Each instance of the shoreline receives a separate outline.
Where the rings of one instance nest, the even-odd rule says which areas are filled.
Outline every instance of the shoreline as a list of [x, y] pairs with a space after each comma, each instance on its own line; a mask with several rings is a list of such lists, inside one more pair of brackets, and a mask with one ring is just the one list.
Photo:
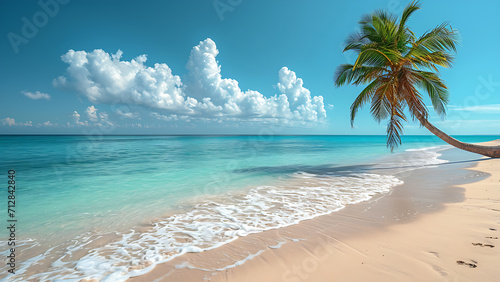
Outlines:
[[[437, 147], [429, 147], [417, 140], [421, 149], [427, 153], [404, 153], [398, 157], [377, 161], [363, 157], [368, 162], [339, 165], [327, 165], [263, 166], [253, 165], [250, 170], [271, 172], [285, 177], [275, 178], [275, 182], [266, 181], [266, 185], [255, 183], [247, 188], [208, 197], [203, 197], [193, 201], [188, 200], [177, 206], [179, 210], [146, 218], [131, 229], [121, 231], [112, 226], [112, 231], [99, 230], [95, 225], [90, 230], [71, 237], [60, 232], [54, 237], [45, 239], [31, 238], [23, 245], [19, 257], [22, 262], [22, 271], [17, 275], [19, 282], [23, 279], [58, 279], [79, 277], [85, 281], [113, 280], [119, 281], [146, 273], [156, 266], [176, 257], [188, 257], [189, 253], [210, 251], [251, 233], [277, 229], [333, 212], [361, 201], [371, 201], [383, 194], [392, 193], [389, 184], [401, 181], [391, 175], [402, 160], [411, 159], [416, 161], [411, 163], [404, 163], [404, 170], [436, 163], [439, 154], [433, 151]], [[226, 268], [236, 263], [241, 264], [256, 254], [241, 251], [230, 253], [234, 260], [222, 258], [216, 269]], [[270, 247], [281, 246], [282, 242], [270, 241]], [[385, 170], [375, 171], [381, 162], [385, 166]], [[234, 173], [246, 173], [244, 169]], [[96, 217], [97, 221], [108, 217]], [[409, 154], [415, 158], [402, 157]], [[333, 140], [335, 149], [338, 142]], [[255, 226], [261, 230], [251, 230]], [[227, 216], [227, 211], [231, 211], [231, 215]], [[263, 244], [256, 244], [260, 249]], [[84, 217], [95, 217], [89, 214]], [[254, 253], [263, 251], [258, 249]], [[66, 222], [73, 224], [71, 220]]]
[[[436, 189], [417, 198], [412, 195], [398, 193], [404, 191], [397, 186], [393, 194], [363, 203], [349, 206], [340, 211], [301, 222], [295, 225], [246, 236], [218, 248], [200, 253], [189, 253], [163, 264], [158, 265], [149, 273], [128, 279], [132, 281], [198, 281], [204, 280], [215, 281], [315, 281], [336, 280], [340, 281], [389, 280], [393, 281], [418, 277], [422, 280], [436, 280], [473, 279], [489, 280], [500, 276], [500, 271], [491, 266], [495, 261], [494, 257], [500, 254], [494, 246], [497, 240], [483, 237], [499, 237], [490, 228], [500, 230], [498, 222], [493, 219], [500, 210], [500, 203], [470, 202], [482, 192], [479, 187], [495, 185], [491, 181], [499, 177], [500, 160], [487, 159], [475, 162], [477, 166], [471, 167], [463, 164], [457, 169], [455, 164], [450, 166], [448, 173], [465, 172], [460, 177], [471, 180], [470, 177], [483, 178], [481, 172], [492, 174], [488, 178], [468, 184], [457, 184], [439, 191], [448, 195], [441, 203], [431, 200]], [[485, 225], [490, 225], [479, 230], [467, 228], [476, 226], [478, 217], [491, 219]], [[500, 198], [500, 192], [490, 189], [490, 198]], [[496, 209], [488, 209], [483, 206], [496, 204]], [[446, 181], [440, 181], [439, 186], [447, 186]], [[387, 205], [398, 205], [394, 211]], [[476, 232], [485, 235], [473, 237]], [[470, 207], [465, 213], [462, 206]], [[478, 266], [471, 269], [468, 264]], [[391, 212], [394, 218], [387, 218]], [[416, 174], [422, 174], [422, 168]]]

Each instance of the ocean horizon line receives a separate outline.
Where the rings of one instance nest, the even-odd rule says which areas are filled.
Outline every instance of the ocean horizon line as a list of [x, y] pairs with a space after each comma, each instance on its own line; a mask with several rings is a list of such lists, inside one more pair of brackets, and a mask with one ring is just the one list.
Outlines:
[[[97, 135], [102, 136], [166, 136], [189, 137], [227, 137], [250, 136], [303, 136], [374, 136], [385, 137], [385, 134], [4, 134], [0, 133], [0, 136], [93, 136]], [[449, 135], [452, 136], [499, 136], [499, 134], [458, 134], [456, 135]], [[433, 134], [411, 134], [407, 135], [403, 135], [402, 137], [407, 136], [436, 136]]]

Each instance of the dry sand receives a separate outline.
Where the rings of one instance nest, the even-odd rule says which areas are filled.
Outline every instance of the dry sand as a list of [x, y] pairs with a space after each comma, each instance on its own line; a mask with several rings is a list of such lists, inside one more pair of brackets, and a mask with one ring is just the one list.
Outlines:
[[[490, 174], [481, 181], [453, 187], [453, 191], [439, 190], [447, 193], [447, 203], [432, 203], [432, 194], [407, 195], [408, 191], [416, 190], [395, 189], [394, 193], [379, 200], [350, 206], [339, 212], [302, 222], [296, 225], [247, 236], [213, 250], [195, 254], [187, 254], [172, 261], [158, 266], [148, 274], [130, 279], [137, 281], [256, 281], [260, 282], [271, 281], [295, 282], [302, 281], [500, 281], [500, 190], [500, 159], [483, 159], [463, 173], [465, 178], [476, 175], [478, 171]], [[241, 264], [233, 262], [248, 258], [252, 253], [256, 256]], [[419, 183], [426, 188], [425, 178], [420, 177]], [[461, 169], [450, 168], [457, 171]]]

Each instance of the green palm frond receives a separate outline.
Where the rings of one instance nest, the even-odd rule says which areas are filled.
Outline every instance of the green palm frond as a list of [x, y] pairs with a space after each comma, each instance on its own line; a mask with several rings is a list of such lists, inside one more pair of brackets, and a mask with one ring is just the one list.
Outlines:
[[354, 121], [357, 111], [367, 103], [373, 96], [380, 85], [380, 83], [378, 80], [374, 80], [359, 94], [351, 106], [350, 110], [351, 120], [351, 126], [354, 126]]
[[363, 65], [374, 66], [378, 67], [391, 66], [393, 65], [395, 61], [399, 59], [397, 53], [390, 50], [383, 50], [370, 48], [363, 51], [359, 54], [357, 59], [353, 67], [353, 69]]
[[362, 34], [359, 32], [355, 32], [350, 35], [349, 36], [345, 43], [346, 45], [344, 49], [343, 48], [343, 52], [350, 50], [361, 52], [361, 47], [365, 45], [370, 43], [368, 39]]
[[391, 150], [391, 152], [401, 144], [401, 136], [403, 132], [403, 122], [407, 121], [401, 106], [397, 104], [393, 104], [391, 108], [391, 115], [388, 123], [387, 130], [387, 145]]
[[411, 15], [416, 11], [420, 9], [420, 5], [418, 1], [413, 1], [405, 7], [404, 11], [403, 11], [399, 25], [399, 29], [400, 35], [401, 36], [406, 29], [405, 27], [408, 20]]
[[368, 82], [381, 75], [388, 70], [384, 69], [386, 68], [372, 67], [368, 66], [364, 66], [356, 68], [352, 65], [346, 64], [341, 64], [337, 69], [335, 75], [335, 85], [338, 87], [343, 85], [347, 83], [351, 83], [355, 85]]
[[384, 44], [391, 44], [393, 43], [398, 30], [397, 19], [393, 16], [383, 11], [376, 11], [372, 16], [372, 20], [371, 24]]
[[378, 88], [373, 96], [370, 111], [374, 119], [379, 122], [385, 119], [389, 116], [391, 109], [391, 102], [389, 98], [394, 92], [394, 85], [389, 82], [382, 83]]
[[437, 66], [441, 66], [446, 68], [450, 68], [452, 66], [453, 58], [450, 54], [445, 53], [441, 51], [433, 52], [429, 52], [426, 50], [418, 49], [414, 49], [412, 55], [409, 59], [416, 67], [420, 67], [437, 70]]
[[422, 36], [414, 43], [412, 48], [407, 55], [411, 57], [413, 50], [421, 48], [430, 52], [435, 52], [440, 51], [445, 52], [452, 51], [456, 52], [456, 47], [459, 40], [457, 31], [452, 29], [451, 27], [448, 28], [448, 23], [443, 23], [432, 30], [426, 33]]
[[423, 71], [413, 71], [413, 74], [417, 80], [417, 84], [420, 88], [425, 89], [429, 96], [431, 100], [433, 107], [435, 111], [438, 115], [443, 116], [446, 114], [446, 105], [449, 99], [449, 94], [446, 86], [444, 83], [435, 73]]

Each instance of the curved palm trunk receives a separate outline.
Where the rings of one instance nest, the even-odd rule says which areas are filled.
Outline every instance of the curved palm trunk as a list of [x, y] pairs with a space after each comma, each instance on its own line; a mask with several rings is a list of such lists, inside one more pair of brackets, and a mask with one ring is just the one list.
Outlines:
[[466, 143], [460, 141], [446, 134], [434, 126], [430, 123], [422, 116], [416, 116], [420, 123], [425, 127], [431, 132], [444, 141], [449, 144], [460, 149], [474, 153], [494, 158], [500, 158], [500, 146], [485, 146]]

